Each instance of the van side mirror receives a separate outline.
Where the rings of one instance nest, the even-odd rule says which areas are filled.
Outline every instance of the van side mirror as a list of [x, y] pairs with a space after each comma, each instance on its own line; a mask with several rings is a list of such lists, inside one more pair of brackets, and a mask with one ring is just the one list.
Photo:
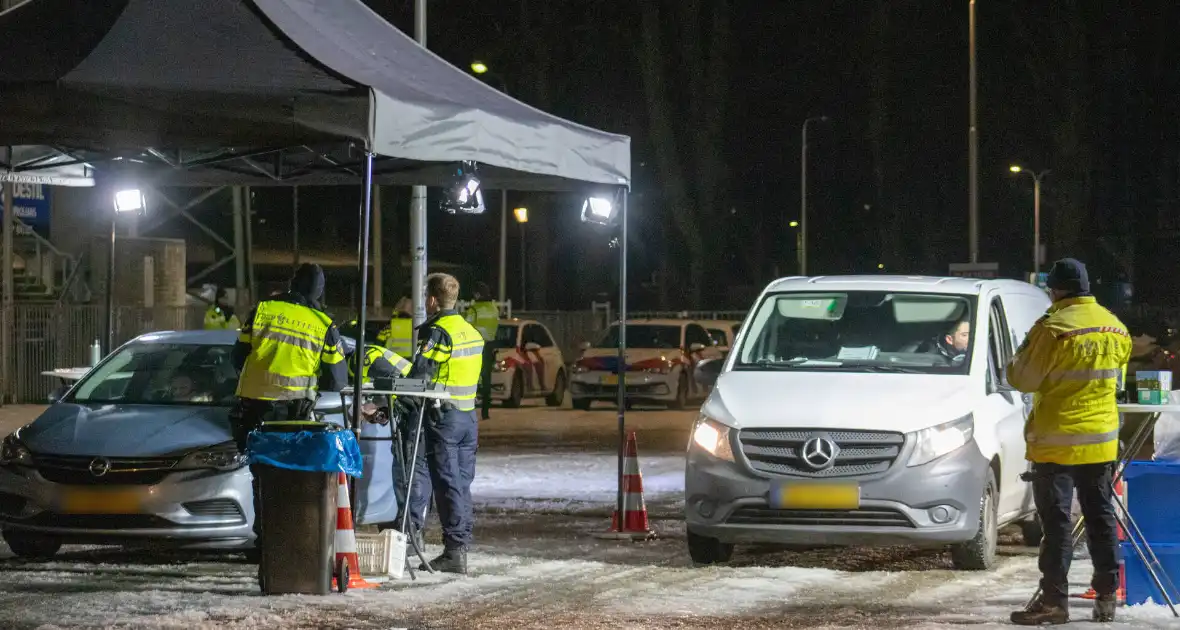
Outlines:
[[62, 385], [55, 389], [47, 397], [48, 404], [55, 404], [61, 401], [62, 398], [69, 392], [69, 385]]
[[724, 360], [714, 359], [711, 359], [702, 361], [696, 365], [693, 371], [694, 380], [699, 384], [707, 388], [714, 386], [724, 364]]

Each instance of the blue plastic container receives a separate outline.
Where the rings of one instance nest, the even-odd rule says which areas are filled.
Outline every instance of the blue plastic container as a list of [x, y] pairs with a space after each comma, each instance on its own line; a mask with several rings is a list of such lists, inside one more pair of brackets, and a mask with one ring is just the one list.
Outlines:
[[[1155, 605], [1166, 605], [1166, 600], [1161, 592], [1156, 586], [1145, 566], [1136, 553], [1130, 542], [1123, 542], [1122, 551], [1125, 567], [1126, 591], [1126, 605], [1136, 605], [1145, 603], [1150, 598]], [[1152, 544], [1151, 548], [1160, 562], [1163, 569], [1174, 585], [1180, 584], [1180, 544]], [[1172, 592], [1171, 597], [1173, 603], [1180, 603], [1180, 593]], [[1169, 581], [1161, 575], [1161, 581], [1166, 587]]]
[[1142, 533], [1153, 546], [1159, 544], [1180, 544], [1180, 518], [1177, 518], [1176, 507], [1180, 505], [1180, 463], [1148, 461], [1131, 461], [1127, 467], [1125, 473], [1128, 509]]

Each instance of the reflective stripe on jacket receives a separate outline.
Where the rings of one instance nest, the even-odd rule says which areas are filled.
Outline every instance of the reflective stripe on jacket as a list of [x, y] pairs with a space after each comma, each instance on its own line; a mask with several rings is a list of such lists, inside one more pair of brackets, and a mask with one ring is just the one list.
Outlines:
[[499, 319], [499, 311], [494, 301], [478, 301], [471, 304], [465, 313], [465, 318], [481, 335], [485, 342], [494, 340], [498, 331]]
[[1123, 322], [1088, 296], [1058, 300], [1033, 327], [1007, 369], [1008, 382], [1019, 391], [1034, 394], [1034, 406], [1026, 425], [1027, 459], [1034, 462], [1073, 465], [1111, 462], [1117, 459], [1119, 425], [1116, 392], [1122, 386], [1131, 351], [1131, 339]]
[[237, 389], [238, 397], [260, 400], [278, 400], [315, 399], [321, 363], [334, 364], [344, 361], [340, 348], [335, 344], [326, 341], [332, 321], [326, 314], [312, 308], [284, 301], [268, 300], [258, 305], [248, 330], [242, 331], [238, 342], [250, 344], [250, 352], [243, 366]]
[[430, 339], [422, 346], [421, 357], [439, 365], [432, 381], [444, 384], [451, 397], [451, 403], [463, 411], [474, 410], [476, 396], [480, 375], [484, 342], [480, 333], [462, 317], [456, 314], [449, 314], [438, 318], [432, 325], [443, 330], [448, 338], [445, 343], [434, 343]]
[[388, 325], [379, 332], [376, 341], [388, 349], [402, 356], [413, 356], [413, 329], [412, 318], [392, 318]]
[[[392, 370], [392, 373], [405, 377], [411, 369], [411, 363], [391, 350], [377, 346], [366, 344], [366, 351], [362, 368], [362, 381], [370, 381], [370, 370], [375, 364], [384, 369], [379, 371]], [[350, 380], [355, 374], [354, 363], [349, 361], [349, 372]], [[384, 362], [387, 362], [389, 367], [385, 367]]]
[[238, 330], [241, 326], [240, 322], [235, 315], [226, 316], [224, 311], [218, 305], [212, 305], [206, 311], [204, 317], [204, 330], [224, 330], [231, 329]]

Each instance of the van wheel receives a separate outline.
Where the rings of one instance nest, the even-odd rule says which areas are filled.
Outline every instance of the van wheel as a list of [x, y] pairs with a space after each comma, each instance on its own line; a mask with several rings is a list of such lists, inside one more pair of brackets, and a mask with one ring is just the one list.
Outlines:
[[577, 410], [586, 411], [590, 410], [593, 400], [589, 398], [574, 398], [572, 401], [572, 407]]
[[690, 557], [693, 563], [697, 565], [709, 565], [727, 562], [732, 558], [734, 547], [733, 543], [723, 543], [717, 539], [697, 534], [690, 529], [687, 533], [687, 545]]
[[520, 370], [516, 370], [513, 374], [511, 392], [508, 398], [503, 401], [503, 406], [507, 408], [516, 408], [520, 406], [524, 396], [524, 379], [523, 374]]
[[669, 408], [675, 410], [682, 410], [687, 406], [688, 384], [687, 378], [683, 373], [679, 376], [675, 399], [669, 404]]
[[995, 563], [998, 540], [998, 523], [996, 495], [996, 483], [994, 474], [989, 468], [984, 492], [981, 498], [981, 507], [978, 530], [972, 540], [952, 546], [951, 551], [952, 563], [955, 569], [977, 571], [990, 570]]
[[553, 390], [546, 400], [547, 404], [552, 407], [560, 407], [564, 401], [565, 393], [567, 388], [565, 372], [559, 371], [556, 378], [556, 382]]
[[1038, 516], [1033, 520], [1020, 523], [1023, 545], [1029, 547], [1039, 547], [1043, 538], [1043, 529]]
[[14, 530], [4, 530], [1, 535], [13, 553], [19, 558], [33, 560], [49, 560], [59, 551], [63, 543], [61, 539], [50, 536], [46, 536]]

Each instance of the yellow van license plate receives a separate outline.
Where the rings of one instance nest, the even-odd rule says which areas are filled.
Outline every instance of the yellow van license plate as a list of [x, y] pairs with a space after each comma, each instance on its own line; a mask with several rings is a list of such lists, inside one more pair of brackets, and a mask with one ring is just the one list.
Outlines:
[[772, 488], [770, 494], [771, 507], [777, 509], [851, 510], [860, 508], [860, 489], [858, 484], [809, 484], [785, 483]]
[[601, 378], [601, 385], [618, 385], [618, 375], [602, 375]]
[[61, 512], [69, 514], [134, 514], [140, 511], [141, 505], [138, 492], [132, 491], [71, 490], [66, 490], [62, 498]]

